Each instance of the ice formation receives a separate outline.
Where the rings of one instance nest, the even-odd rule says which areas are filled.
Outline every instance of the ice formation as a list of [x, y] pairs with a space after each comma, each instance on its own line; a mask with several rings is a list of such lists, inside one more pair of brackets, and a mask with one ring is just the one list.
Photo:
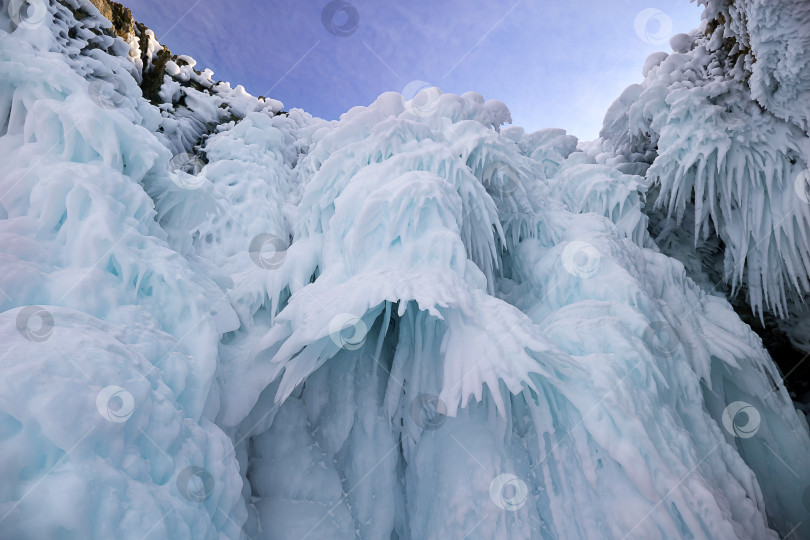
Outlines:
[[[706, 5], [701, 29], [672, 37], [673, 54], [654, 53], [644, 66], [644, 83], [629, 87], [610, 109], [604, 121], [601, 162], [607, 162], [629, 172], [645, 174], [655, 208], [663, 210], [654, 217], [657, 243], [667, 252], [682, 260], [693, 259], [694, 264], [687, 263], [691, 276], [714, 289], [728, 282], [732, 295], [742, 287], [752, 310], [762, 319], [766, 311], [803, 323], [788, 329], [794, 345], [810, 353], [809, 317], [804, 304], [810, 290], [810, 155], [810, 74], [806, 68], [810, 45], [810, 4], [802, 0], [773, 2], [757, 0], [699, 0]], [[693, 231], [688, 235], [680, 225], [684, 221]]]
[[[721, 164], [751, 156], [776, 167], [771, 178], [736, 177], [779, 195], [772, 204], [788, 204], [786, 178], [800, 166], [798, 135], [808, 117], [782, 93], [760, 94], [773, 113], [699, 108], [691, 92], [715, 92], [688, 79], [686, 65], [701, 65], [701, 46], [651, 62], [646, 86], [629, 88], [607, 116], [605, 148], [583, 145], [560, 129], [530, 133], [501, 126], [511, 121], [506, 106], [471, 92], [457, 97], [430, 88], [409, 101], [391, 92], [331, 123], [216, 81], [187, 57], [171, 57], [150, 32], [113, 5], [114, 26], [98, 12], [111, 7], [100, 0], [66, 0], [23, 12], [21, 0], [7, 0], [0, 18], [0, 154], [7, 159], [0, 175], [0, 340], [6, 345], [0, 361], [0, 538], [428, 538], [769, 538], [810, 536], [808, 422], [794, 407], [762, 342], [722, 297], [714, 295], [650, 236], [647, 199], [652, 191], [678, 216], [693, 212], [698, 233], [709, 216], [721, 223], [741, 208], [757, 211], [742, 229], [721, 229], [732, 274], [742, 271], [735, 251], [753, 230], [774, 230], [772, 260], [758, 259], [748, 286], [775, 302], [806, 286], [806, 216], [795, 204], [789, 247], [769, 211], [726, 198], [688, 207], [687, 190], [705, 183], [727, 195], [709, 173]], [[702, 155], [671, 128], [692, 106], [704, 116], [738, 114], [734, 138], [765, 124], [775, 151], [763, 154], [729, 141], [722, 156]], [[758, 78], [800, 84], [803, 76], [783, 66]], [[683, 101], [670, 103], [666, 96], [677, 75], [685, 77]], [[675, 46], [684, 51], [692, 41], [681, 36]]]

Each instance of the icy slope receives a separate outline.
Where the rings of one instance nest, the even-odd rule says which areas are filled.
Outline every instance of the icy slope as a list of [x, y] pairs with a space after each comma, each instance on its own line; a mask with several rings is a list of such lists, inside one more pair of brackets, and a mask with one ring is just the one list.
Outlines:
[[[593, 162], [564, 131], [498, 130], [510, 120], [506, 106], [473, 93], [456, 96], [429, 91], [410, 103], [391, 93], [330, 123], [249, 95], [194, 72], [191, 60], [171, 61], [144, 27], [114, 38], [109, 24], [88, 1], [73, 0], [19, 16], [20, 2], [4, 5], [0, 46], [0, 155], [8, 157], [0, 175], [0, 340], [7, 345], [0, 359], [0, 537], [5, 538], [640, 538], [778, 538], [780, 534], [810, 535], [803, 496], [810, 481], [808, 424], [793, 407], [761, 342], [720, 297], [706, 295], [677, 261], [660, 253], [647, 232], [644, 179]], [[158, 88], [143, 83], [152, 73], [163, 74]]]

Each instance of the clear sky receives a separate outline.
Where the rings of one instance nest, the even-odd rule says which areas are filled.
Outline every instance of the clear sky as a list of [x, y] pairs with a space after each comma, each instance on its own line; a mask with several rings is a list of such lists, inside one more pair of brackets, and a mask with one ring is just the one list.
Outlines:
[[661, 50], [670, 52], [668, 36], [698, 27], [701, 9], [689, 0], [427, 0], [304, 0], [285, 2], [274, 0], [123, 0], [138, 20], [153, 29], [158, 39], [176, 54], [187, 54], [198, 60], [198, 68], [210, 67], [217, 79], [243, 85], [250, 93], [280, 99], [287, 108], [298, 107], [325, 119], [334, 119], [355, 105], [369, 105], [380, 93], [391, 90], [406, 93], [426, 84], [440, 87], [443, 91], [458, 94], [472, 90], [507, 103], [514, 123], [530, 131], [547, 127], [561, 127], [584, 140], [596, 138], [606, 109], [630, 83], [640, 82], [644, 61], [650, 53]]

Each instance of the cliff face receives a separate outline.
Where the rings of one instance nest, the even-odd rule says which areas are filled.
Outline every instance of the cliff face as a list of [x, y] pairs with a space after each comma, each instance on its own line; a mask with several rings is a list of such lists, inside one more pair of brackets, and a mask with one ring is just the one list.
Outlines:
[[[108, 35], [120, 37], [129, 43], [137, 43], [137, 49], [132, 52], [140, 52], [141, 76], [140, 86], [143, 96], [154, 105], [158, 105], [162, 102], [159, 94], [166, 74], [166, 64], [170, 59], [182, 66], [187, 63], [178, 59], [177, 55], [172, 55], [168, 48], [162, 45], [155, 47], [156, 42], [153, 33], [144, 25], [135, 21], [130, 10], [121, 4], [104, 0], [90, 0], [102, 15], [113, 25], [103, 31]], [[187, 86], [187, 81], [180, 81], [181, 85], [185, 83]], [[204, 90], [203, 86], [197, 89]]]
[[[255, 98], [246, 93], [242, 87], [231, 88], [229, 84], [215, 81], [210, 70], [194, 70], [196, 63], [191, 57], [173, 55], [166, 46], [159, 43], [150, 29], [134, 20], [131, 11], [123, 5], [105, 0], [89, 0], [85, 2], [61, 1], [62, 5], [70, 11], [76, 21], [83, 21], [94, 7], [110, 24], [95, 25], [87, 30], [98, 35], [78, 45], [81, 51], [86, 47], [102, 47], [111, 54], [128, 56], [131, 62], [126, 68], [137, 82], [141, 95], [160, 110], [164, 120], [157, 130], [168, 138], [169, 147], [176, 153], [193, 153], [200, 148], [203, 141], [221, 125], [241, 119], [252, 110], [269, 110], [276, 114], [280, 113], [283, 106], [280, 102], [262, 97]], [[112, 73], [99, 74], [88, 75], [97, 81], [96, 86], [115, 107], [122, 98], [122, 89]], [[102, 36], [119, 37], [129, 45], [129, 52], [114, 48], [113, 42], [105, 41], [101, 45]], [[77, 38], [78, 28], [73, 28], [69, 33], [69, 38]]]
[[90, 0], [93, 5], [99, 10], [100, 14], [109, 20], [112, 24], [112, 31], [118, 36], [126, 40], [135, 33], [135, 27], [136, 23], [129, 8], [115, 2], [110, 2], [106, 0]]

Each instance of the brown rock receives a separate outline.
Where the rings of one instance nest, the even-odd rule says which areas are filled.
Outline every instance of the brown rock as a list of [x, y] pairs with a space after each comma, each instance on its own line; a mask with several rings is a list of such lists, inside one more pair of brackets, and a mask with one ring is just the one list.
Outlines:
[[115, 34], [125, 39], [134, 33], [134, 26], [135, 22], [130, 9], [118, 3], [105, 0], [90, 0], [94, 6], [98, 9], [100, 13], [112, 23]]

